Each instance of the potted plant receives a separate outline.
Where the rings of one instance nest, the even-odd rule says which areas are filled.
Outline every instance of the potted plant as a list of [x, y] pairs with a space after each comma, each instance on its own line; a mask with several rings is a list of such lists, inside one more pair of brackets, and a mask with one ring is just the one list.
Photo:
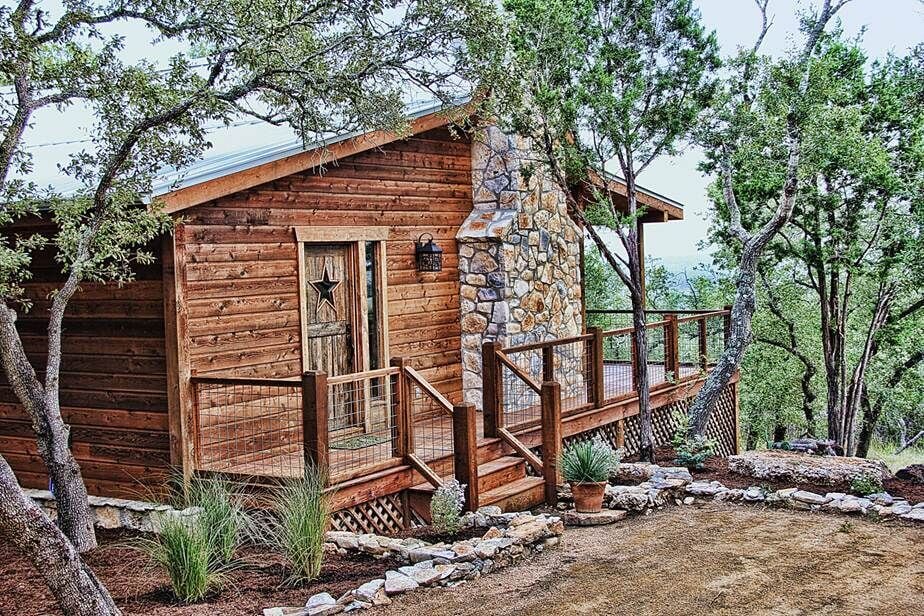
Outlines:
[[560, 466], [564, 480], [570, 484], [576, 511], [583, 513], [596, 513], [601, 511], [606, 485], [611, 473], [618, 467], [620, 456], [607, 444], [598, 438], [568, 446], [562, 453]]

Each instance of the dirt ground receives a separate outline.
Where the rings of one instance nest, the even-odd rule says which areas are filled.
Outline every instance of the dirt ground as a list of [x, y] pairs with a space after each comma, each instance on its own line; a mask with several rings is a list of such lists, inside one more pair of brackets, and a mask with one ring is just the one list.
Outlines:
[[831, 515], [771, 510], [731, 504], [708, 504], [700, 506], [674, 507], [611, 526], [567, 530], [561, 546], [510, 569], [455, 588], [405, 595], [381, 612], [382, 616], [425, 614], [433, 616], [492, 615], [540, 616], [618, 614], [650, 615], [747, 614], [794, 616], [812, 614], [851, 615], [885, 614], [924, 615], [924, 530], [912, 526]]

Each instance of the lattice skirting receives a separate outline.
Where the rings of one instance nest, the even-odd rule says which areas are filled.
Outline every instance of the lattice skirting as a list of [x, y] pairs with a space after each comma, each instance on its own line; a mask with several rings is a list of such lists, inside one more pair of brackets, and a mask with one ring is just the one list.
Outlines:
[[[717, 454], [724, 457], [734, 454], [736, 450], [735, 384], [729, 384], [724, 390], [718, 401], [707, 428], [707, 435], [716, 442]], [[654, 409], [652, 413], [653, 428], [656, 445], [664, 445], [669, 443], [676, 429], [679, 416], [686, 413], [689, 405], [692, 401], [692, 397]], [[597, 437], [601, 438], [616, 447], [617, 423], [611, 423], [564, 439], [564, 445]], [[625, 419], [625, 450], [627, 457], [638, 453], [640, 440], [640, 428], [639, 415]]]
[[334, 530], [385, 535], [395, 534], [405, 528], [405, 510], [400, 493], [389, 495], [381, 496], [367, 502], [345, 509], [340, 510], [332, 514], [331, 525]]

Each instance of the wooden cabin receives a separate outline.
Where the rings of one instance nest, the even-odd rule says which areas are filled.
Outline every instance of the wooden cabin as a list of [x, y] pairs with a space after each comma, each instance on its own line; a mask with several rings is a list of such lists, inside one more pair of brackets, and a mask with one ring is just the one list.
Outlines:
[[[568, 217], [562, 195], [543, 174], [522, 170], [522, 142], [489, 125], [471, 135], [450, 129], [448, 116], [435, 106], [415, 113], [406, 139], [380, 132], [345, 136], [308, 149], [299, 144], [246, 151], [222, 164], [207, 160], [166, 181], [153, 195], [177, 221], [175, 232], [153, 248], [158, 263], [139, 269], [137, 280], [122, 286], [86, 283], [68, 306], [65, 328], [61, 403], [90, 493], [131, 498], [155, 492], [170, 473], [218, 473], [259, 483], [302, 474], [306, 463], [324, 465], [336, 490], [337, 527], [387, 531], [427, 518], [427, 495], [452, 475], [468, 485], [469, 505], [531, 506], [545, 499], [556, 478], [544, 460], [569, 441], [597, 435], [631, 452], [637, 446], [638, 428], [629, 329], [591, 327], [597, 314], [586, 314], [582, 291], [583, 234]], [[724, 345], [727, 310], [652, 315], [650, 368], [658, 439], [669, 440], [677, 413], [695, 393]], [[25, 487], [45, 487], [47, 482], [28, 422], [8, 385], [0, 401], [0, 449]], [[36, 303], [17, 323], [30, 358], [43, 362], [46, 297], [61, 277], [49, 256], [38, 264], [27, 290]], [[726, 454], [737, 449], [737, 392], [733, 382], [710, 428]], [[644, 190], [645, 224], [663, 224], [683, 217], [679, 203]], [[614, 194], [626, 194], [617, 177], [605, 179]]]

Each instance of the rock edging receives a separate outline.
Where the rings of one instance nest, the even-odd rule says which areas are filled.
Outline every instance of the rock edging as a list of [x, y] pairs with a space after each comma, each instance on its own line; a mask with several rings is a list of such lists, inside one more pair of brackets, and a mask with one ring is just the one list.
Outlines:
[[329, 531], [325, 550], [343, 554], [358, 552], [381, 558], [390, 557], [405, 564], [394, 570], [387, 571], [385, 577], [369, 581], [337, 598], [326, 592], [317, 593], [309, 598], [304, 608], [277, 607], [264, 609], [263, 616], [325, 616], [356, 611], [390, 603], [392, 597], [408, 592], [435, 587], [452, 587], [506, 567], [535, 553], [558, 544], [565, 527], [559, 517], [542, 514], [534, 515], [528, 512], [504, 513], [497, 507], [491, 506], [463, 515], [462, 528], [485, 528], [483, 537], [448, 543], [430, 544], [418, 539], [403, 539], [345, 531]]
[[[201, 510], [197, 506], [181, 510], [176, 509], [171, 506], [144, 501], [102, 497], [90, 495], [88, 499], [95, 526], [102, 529], [127, 529], [151, 533], [158, 533], [163, 519], [173, 516], [190, 517], [198, 515]], [[46, 490], [23, 489], [24, 493], [39, 505], [45, 513], [54, 520], [57, 516], [56, 500], [52, 493]]]
[[[717, 481], [695, 480], [687, 469], [682, 467], [661, 467], [657, 465], [641, 463], [623, 463], [612, 479], [619, 481], [641, 481], [636, 485], [607, 485], [603, 505], [610, 509], [645, 514], [670, 503], [691, 505], [698, 499], [709, 498], [716, 501], [754, 503], [808, 510], [817, 510], [845, 514], [859, 514], [898, 519], [910, 522], [924, 523], [924, 502], [914, 505], [883, 492], [862, 497], [838, 492], [819, 494], [795, 488], [768, 491], [759, 486], [751, 486], [746, 489], [729, 488]], [[559, 491], [559, 509], [568, 509], [572, 500], [568, 486], [560, 486]]]

